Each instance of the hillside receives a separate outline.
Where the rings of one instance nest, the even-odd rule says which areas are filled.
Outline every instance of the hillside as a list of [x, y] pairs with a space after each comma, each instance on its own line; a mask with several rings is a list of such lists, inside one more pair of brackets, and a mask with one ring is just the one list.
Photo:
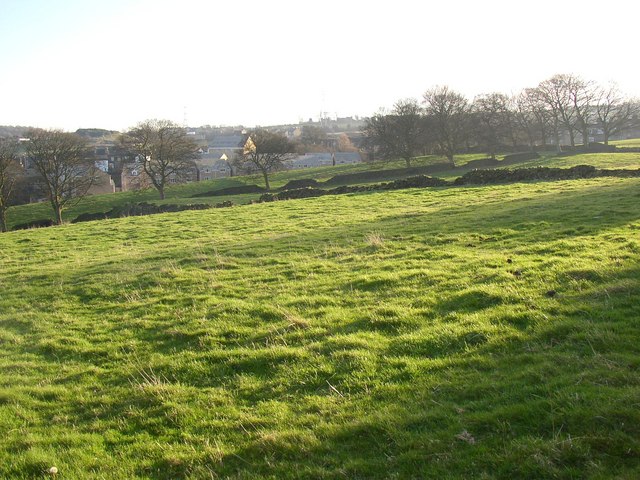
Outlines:
[[40, 478], [55, 464], [59, 478], [628, 478], [640, 476], [640, 344], [640, 179], [601, 179], [474, 188], [425, 189], [338, 196], [94, 222], [0, 235], [0, 380], [1, 478]]
[[[114, 194], [90, 196], [85, 198], [78, 204], [65, 211], [62, 215], [66, 221], [71, 221], [79, 215], [85, 213], [106, 212], [112, 208], [138, 202], [151, 202], [155, 204], [180, 204], [207, 203], [213, 205], [226, 201], [230, 201], [236, 204], [245, 204], [259, 198], [260, 194], [241, 194], [221, 196], [200, 196], [212, 191], [247, 185], [264, 185], [262, 175], [250, 175], [171, 186], [167, 190], [167, 199], [158, 200], [158, 193], [153, 189], [138, 192], [133, 191]], [[404, 161], [357, 164], [284, 171], [273, 173], [271, 182], [274, 189], [282, 187], [292, 180], [313, 179], [323, 182], [340, 175], [352, 175], [351, 184], [365, 184], [372, 182], [364, 177], [372, 171], [390, 172], [387, 177], [382, 176], [374, 182], [387, 181], [400, 178], [392, 172], [403, 167]], [[540, 166], [547, 167], [566, 168], [578, 165], [591, 165], [599, 168], [620, 169], [640, 169], [640, 153], [599, 153], [597, 154], [580, 154], [565, 156], [556, 156], [552, 154], [542, 154], [540, 158], [506, 166], [505, 168], [527, 168]], [[9, 209], [8, 220], [10, 227], [23, 223], [53, 218], [49, 203], [45, 203], [16, 206]], [[458, 168], [454, 170], [439, 171], [432, 174], [451, 181], [474, 168], [468, 167], [469, 162], [483, 158], [480, 154], [458, 155], [456, 161]], [[445, 161], [444, 157], [433, 155], [416, 158], [413, 163], [416, 167], [425, 167]], [[363, 174], [363, 179], [358, 179], [358, 174]]]

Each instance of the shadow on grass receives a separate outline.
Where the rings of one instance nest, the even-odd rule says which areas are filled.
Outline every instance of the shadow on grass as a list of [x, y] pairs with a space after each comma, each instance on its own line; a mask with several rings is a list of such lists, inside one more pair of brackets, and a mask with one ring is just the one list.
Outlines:
[[[470, 326], [459, 332], [423, 337], [395, 328], [393, 314], [379, 313], [383, 328], [375, 328], [367, 318], [356, 318], [345, 327], [330, 330], [331, 336], [369, 333], [385, 340], [366, 349], [366, 339], [347, 338], [326, 349], [313, 344], [300, 351], [265, 344], [263, 332], [241, 332], [214, 346], [200, 345], [205, 334], [169, 334], [164, 323], [139, 330], [135, 335], [154, 353], [157, 345], [176, 356], [151, 356], [126, 371], [116, 358], [106, 357], [112, 368], [89, 345], [77, 344], [84, 352], [76, 357], [72, 346], [45, 344], [41, 354], [62, 364], [95, 362], [106, 368], [93, 381], [109, 392], [95, 388], [74, 402], [41, 405], [42, 416], [68, 414], [75, 429], [91, 432], [116, 429], [124, 440], [108, 445], [111, 454], [135, 457], [126, 447], [142, 435], [168, 446], [192, 442], [194, 461], [178, 462], [160, 449], [138, 474], [162, 478], [189, 477], [199, 467], [210, 467], [219, 477], [326, 478], [543, 478], [618, 477], [640, 469], [640, 415], [635, 407], [640, 393], [638, 299], [640, 268], [619, 268], [612, 277], [579, 267], [564, 273], [567, 281], [581, 282], [581, 290], [549, 298], [536, 310], [535, 321], [522, 317], [493, 332]], [[462, 216], [447, 224], [433, 224], [433, 218], [461, 213], [454, 208], [404, 219], [390, 213], [374, 223], [354, 221], [309, 232], [287, 234], [287, 243], [263, 239], [223, 247], [225, 256], [267, 249], [273, 254], [310, 251], [308, 243], [360, 236], [372, 230], [399, 230], [411, 220], [425, 239], [443, 250], [454, 236], [467, 243], [471, 234], [495, 240], [510, 239], [525, 211], [529, 221], [548, 224], [539, 235], [550, 241], [592, 234], [639, 220], [635, 211], [621, 209], [612, 203], [624, 196], [628, 201], [637, 196], [635, 184], [563, 193], [550, 193], [526, 200], [509, 201], [497, 212], [495, 206], [465, 207]], [[467, 318], [501, 304], [501, 296], [468, 290], [434, 306], [440, 312], [458, 311]], [[107, 259], [70, 274], [79, 303], [89, 304], [102, 293], [81, 286], [111, 264]], [[200, 439], [224, 436], [230, 439], [219, 463], [200, 456]], [[374, 294], [401, 286], [388, 279], [375, 277], [354, 282], [359, 293]], [[244, 312], [269, 325], [284, 321], [265, 306]], [[144, 272], [134, 281], [140, 291], [152, 286]], [[233, 399], [233, 407], [215, 397], [217, 388]], [[112, 303], [113, 320], [121, 309], [138, 308]], [[310, 342], [323, 343], [321, 331]], [[149, 259], [141, 258], [134, 261], [141, 266]], [[270, 404], [276, 412], [263, 413]]]
[[[127, 444], [144, 435], [164, 445], [181, 445], [190, 438], [232, 437], [218, 462], [201, 455], [197, 442], [192, 444], [194, 454], [183, 462], [160, 449], [137, 474], [163, 478], [187, 477], [207, 467], [220, 477], [325, 478], [568, 478], [599, 476], [615, 478], [640, 468], [640, 414], [632, 404], [640, 393], [640, 347], [632, 340], [640, 336], [637, 318], [639, 268], [635, 266], [618, 271], [614, 277], [593, 280], [594, 287], [570, 297], [552, 299], [566, 312], [514, 335], [481, 332], [470, 328], [460, 335], [413, 342], [388, 331], [389, 347], [371, 351], [372, 362], [366, 360], [367, 351], [355, 342], [350, 349], [318, 351], [324, 359], [294, 351], [239, 347], [236, 351], [204, 350], [198, 358], [204, 369], [196, 377], [183, 362], [140, 365], [126, 376], [118, 369], [103, 372], [98, 382], [114, 389], [109, 396], [99, 390], [77, 402], [42, 407], [44, 415], [68, 414], [77, 429], [90, 431], [117, 430], [122, 442], [108, 445], [111, 453], [122, 456]], [[456, 297], [469, 316], [496, 304], [496, 298], [471, 293]], [[224, 390], [234, 399], [233, 409], [207, 400], [213, 387]], [[195, 410], [208, 421], [194, 421], [187, 412], [203, 403], [207, 408]], [[283, 406], [276, 416], [259, 413], [265, 405]], [[216, 419], [229, 417], [223, 431]], [[443, 302], [438, 309], [455, 307]]]

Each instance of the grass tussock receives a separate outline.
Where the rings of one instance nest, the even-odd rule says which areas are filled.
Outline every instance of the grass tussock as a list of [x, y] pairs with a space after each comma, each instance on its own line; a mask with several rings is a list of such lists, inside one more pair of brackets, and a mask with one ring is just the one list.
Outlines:
[[364, 241], [365, 239], [365, 244], [373, 249], [379, 249], [383, 247], [385, 242], [383, 235], [379, 232], [368, 232], [365, 236]]

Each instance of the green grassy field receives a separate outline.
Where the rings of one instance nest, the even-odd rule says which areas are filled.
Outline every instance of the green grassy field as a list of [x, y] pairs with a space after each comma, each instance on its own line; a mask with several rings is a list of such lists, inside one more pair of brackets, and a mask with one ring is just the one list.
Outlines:
[[602, 179], [471, 188], [427, 189], [337, 196], [85, 223], [0, 235], [0, 432], [0, 478], [47, 478], [46, 469], [56, 465], [59, 479], [199, 478], [437, 478], [636, 479], [640, 474], [640, 179]]
[[520, 168], [540, 166], [549, 167], [567, 168], [579, 165], [589, 165], [604, 169], [635, 169], [640, 168], [640, 153], [616, 153], [612, 154], [592, 153], [583, 154], [555, 157], [557, 156], [542, 156], [538, 159], [521, 163], [517, 165], [508, 168]]
[[[65, 220], [70, 221], [82, 213], [106, 211], [114, 207], [133, 202], [171, 203], [176, 204], [203, 203], [215, 204], [227, 200], [242, 204], [258, 198], [259, 194], [191, 198], [195, 194], [235, 186], [256, 184], [264, 187], [263, 175], [248, 175], [172, 186], [168, 187], [165, 200], [159, 200], [157, 191], [153, 189], [143, 191], [91, 196], [86, 197], [78, 204], [66, 209], [62, 216]], [[277, 189], [292, 180], [313, 178], [319, 181], [324, 181], [336, 175], [374, 170], [385, 170], [405, 167], [404, 161], [397, 161], [366, 163], [275, 172], [270, 177], [272, 187]], [[9, 226], [45, 218], [53, 218], [50, 205], [46, 203], [23, 205], [10, 208], [8, 214]], [[423, 166], [444, 161], [444, 157], [434, 156], [416, 158], [413, 166]], [[460, 155], [457, 160], [461, 165], [468, 161], [484, 157], [474, 153], [473, 155]], [[455, 176], [457, 172], [443, 172], [451, 177]]]
[[[180, 204], [203, 203], [214, 204], [229, 200], [237, 204], [245, 204], [258, 198], [260, 194], [251, 194], [192, 198], [192, 195], [234, 186], [256, 184], [264, 187], [262, 175], [252, 175], [171, 186], [167, 190], [166, 200], [159, 200], [157, 192], [153, 189], [144, 191], [92, 196], [87, 197], [64, 212], [62, 217], [69, 222], [82, 213], [105, 212], [114, 207], [133, 202], [150, 202], [158, 204]], [[601, 168], [640, 168], [640, 153], [617, 154], [583, 154], [561, 157], [545, 154], [539, 159], [507, 167], [516, 168], [542, 166], [564, 168], [582, 164], [592, 165]], [[322, 182], [336, 175], [348, 173], [356, 173], [371, 170], [387, 170], [405, 167], [404, 161], [398, 161], [367, 163], [276, 172], [271, 175], [272, 188], [277, 189], [292, 180], [312, 178]], [[10, 208], [8, 214], [8, 222], [10, 227], [17, 224], [53, 217], [50, 205], [46, 203], [23, 205]], [[482, 153], [456, 156], [456, 164], [461, 168], [454, 170], [439, 172], [437, 176], [448, 180], [452, 180], [468, 171], [464, 166], [469, 161], [485, 157]], [[414, 158], [413, 166], [424, 166], [446, 161], [444, 157], [432, 155]], [[391, 175], [387, 180], [396, 179]]]
[[611, 141], [610, 144], [622, 147], [631, 147], [636, 148], [640, 147], [640, 139], [635, 138], [637, 139], [629, 139], [623, 140]]

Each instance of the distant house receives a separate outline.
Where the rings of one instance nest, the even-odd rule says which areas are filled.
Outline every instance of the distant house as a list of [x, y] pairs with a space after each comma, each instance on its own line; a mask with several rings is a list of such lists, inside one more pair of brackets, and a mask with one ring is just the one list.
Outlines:
[[289, 127], [283, 132], [286, 137], [291, 140], [299, 140], [302, 135], [302, 128], [298, 127]]
[[136, 161], [122, 164], [120, 186], [121, 184], [121, 191], [134, 191], [143, 190], [151, 187], [152, 183], [150, 178], [144, 171], [142, 163], [136, 160]]
[[216, 134], [210, 141], [205, 152], [204, 150], [195, 161], [198, 171], [198, 181], [231, 176], [235, 173], [231, 163], [234, 159], [241, 151], [245, 143], [248, 136], [245, 132], [238, 131], [230, 134]]
[[[48, 200], [48, 194], [44, 183], [39, 173], [35, 167], [34, 161], [28, 157], [24, 156], [20, 160], [21, 170], [17, 180], [17, 186], [13, 200], [14, 204], [36, 203]], [[76, 171], [84, 175], [91, 175], [95, 178], [95, 182], [89, 189], [86, 194], [91, 195], [113, 193], [117, 190], [111, 175], [104, 170], [105, 165], [100, 161], [95, 161], [96, 170], [94, 171], [88, 166], [81, 167]]]
[[105, 172], [110, 174], [115, 186], [117, 192], [122, 190], [121, 181], [122, 171], [124, 163], [129, 160], [120, 147], [115, 141], [105, 140], [103, 139], [93, 146], [93, 151], [96, 162], [96, 167]]
[[[121, 186], [121, 191], [133, 191], [151, 188], [153, 184], [150, 177], [147, 175], [141, 162], [137, 158], [132, 162], [125, 162], [122, 167], [120, 182]], [[176, 184], [188, 183], [198, 181], [198, 170], [195, 161], [186, 171], [182, 171], [180, 175], [171, 175], [167, 180], [167, 184], [171, 185]]]
[[208, 143], [205, 135], [201, 133], [198, 133], [192, 130], [186, 132], [186, 134], [196, 145], [202, 149], [206, 149]]
[[12, 200], [12, 203], [16, 205], [30, 203], [42, 202], [47, 200], [47, 195], [39, 173], [36, 169], [33, 161], [28, 157], [24, 156], [20, 158], [21, 171], [18, 177], [16, 186]]
[[115, 193], [116, 187], [114, 182], [110, 174], [103, 170], [97, 165], [98, 169], [94, 175], [96, 180], [96, 181], [87, 192], [88, 195], [94, 195], [111, 193]]
[[230, 163], [227, 161], [221, 160], [217, 154], [201, 154], [195, 161], [198, 172], [198, 181], [202, 181], [231, 176], [232, 172]]
[[247, 134], [239, 133], [234, 133], [232, 134], [220, 134], [213, 137], [209, 142], [206, 153], [215, 156], [216, 154], [218, 159], [225, 153], [229, 159], [233, 158], [237, 151], [243, 147], [248, 136]]

